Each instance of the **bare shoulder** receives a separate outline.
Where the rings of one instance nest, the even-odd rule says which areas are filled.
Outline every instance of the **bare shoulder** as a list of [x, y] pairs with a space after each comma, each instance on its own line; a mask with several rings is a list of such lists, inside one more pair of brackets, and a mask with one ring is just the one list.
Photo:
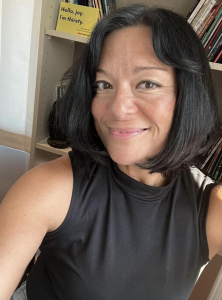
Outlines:
[[[61, 220], [68, 209], [71, 198], [73, 183], [73, 178], [71, 164], [68, 155], [62, 157], [33, 168], [23, 175], [14, 185], [7, 194], [1, 205], [1, 210], [9, 209], [13, 213], [17, 204], [23, 212], [28, 211], [31, 213], [39, 212], [38, 218], [45, 218], [48, 223], [46, 226], [48, 226], [47, 231], [55, 230], [57, 225], [59, 226]], [[35, 208], [34, 211], [30, 207]]]
[[220, 185], [216, 185], [212, 190], [210, 195], [208, 212], [207, 217], [207, 221], [206, 226], [208, 243], [209, 247], [209, 257], [211, 258], [215, 255], [217, 254], [222, 255], [222, 186]]
[[68, 155], [32, 169], [25, 174], [14, 184], [5, 197], [0, 205], [0, 291], [1, 299], [9, 299], [20, 279], [27, 265], [39, 247], [45, 235], [48, 231], [52, 231], [58, 228], [62, 223], [66, 216], [70, 204], [73, 184], [73, 178], [71, 165]]

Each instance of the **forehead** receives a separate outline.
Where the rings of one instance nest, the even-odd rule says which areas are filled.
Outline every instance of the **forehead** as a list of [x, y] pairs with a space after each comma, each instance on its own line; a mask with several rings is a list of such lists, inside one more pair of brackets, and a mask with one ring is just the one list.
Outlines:
[[144, 62], [149, 63], [155, 66], [164, 67], [171, 70], [171, 67], [166, 65], [161, 61], [157, 57], [153, 47], [152, 32], [151, 28], [147, 26], [134, 26], [132, 27], [128, 27], [121, 29], [116, 30], [109, 34], [104, 41], [101, 51], [100, 60], [100, 65], [123, 64], [127, 62], [131, 65], [135, 64], [139, 64]]
[[150, 43], [152, 39], [152, 31], [151, 27], [143, 25], [139, 25], [137, 26], [129, 26], [112, 31], [107, 37], [106, 40], [111, 40], [120, 38], [127, 38], [128, 40], [133, 39], [135, 40], [136, 39], [140, 40], [141, 36], [142, 37], [149, 40]]

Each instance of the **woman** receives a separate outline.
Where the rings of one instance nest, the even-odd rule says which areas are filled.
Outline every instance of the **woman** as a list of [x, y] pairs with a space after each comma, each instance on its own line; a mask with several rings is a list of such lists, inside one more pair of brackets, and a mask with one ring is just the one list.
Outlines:
[[222, 254], [221, 188], [194, 166], [199, 155], [212, 144], [218, 133], [216, 105], [209, 67], [201, 43], [191, 28], [182, 17], [172, 12], [158, 8], [151, 9], [143, 5], [135, 5], [117, 11], [101, 20], [94, 29], [90, 42], [78, 64], [65, 75], [70, 75], [70, 83], [61, 106], [61, 125], [71, 142], [73, 150], [69, 155], [30, 170], [11, 189], [0, 207], [0, 291], [2, 300], [8, 300], [34, 253], [40, 247], [41, 253], [25, 284], [14, 294], [12, 299], [20, 299], [21, 293], [27, 294], [29, 300], [41, 299], [142, 300], [148, 299], [157, 300], [188, 299], [201, 268], [216, 254]]

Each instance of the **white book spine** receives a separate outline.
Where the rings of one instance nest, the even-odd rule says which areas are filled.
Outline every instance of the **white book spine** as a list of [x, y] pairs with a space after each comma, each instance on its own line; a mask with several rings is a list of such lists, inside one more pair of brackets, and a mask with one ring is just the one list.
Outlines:
[[197, 32], [199, 28], [202, 24], [210, 11], [215, 4], [216, 2], [216, 0], [210, 0], [209, 2], [199, 19], [193, 28], [195, 32], [196, 31]]
[[196, 7], [191, 15], [188, 19], [187, 22], [190, 24], [193, 20], [196, 15], [199, 11], [205, 2], [207, 0], [201, 0]]

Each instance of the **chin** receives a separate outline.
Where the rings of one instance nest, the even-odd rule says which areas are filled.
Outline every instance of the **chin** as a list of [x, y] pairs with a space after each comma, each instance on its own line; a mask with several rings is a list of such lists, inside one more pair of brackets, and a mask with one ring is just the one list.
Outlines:
[[128, 155], [125, 153], [123, 154], [109, 153], [110, 156], [113, 161], [119, 165], [126, 165], [124, 166], [136, 165], [138, 163], [142, 163], [146, 161], [147, 160], [136, 158], [132, 159], [133, 155], [128, 154]]
[[145, 163], [150, 159], [154, 157], [159, 153], [160, 149], [160, 147], [149, 147], [149, 148], [145, 150], [143, 144], [139, 147], [131, 146], [131, 145], [127, 147], [120, 146], [116, 144], [115, 145], [107, 143], [103, 143], [108, 152], [111, 159], [116, 163], [120, 165], [124, 165], [127, 166]]

